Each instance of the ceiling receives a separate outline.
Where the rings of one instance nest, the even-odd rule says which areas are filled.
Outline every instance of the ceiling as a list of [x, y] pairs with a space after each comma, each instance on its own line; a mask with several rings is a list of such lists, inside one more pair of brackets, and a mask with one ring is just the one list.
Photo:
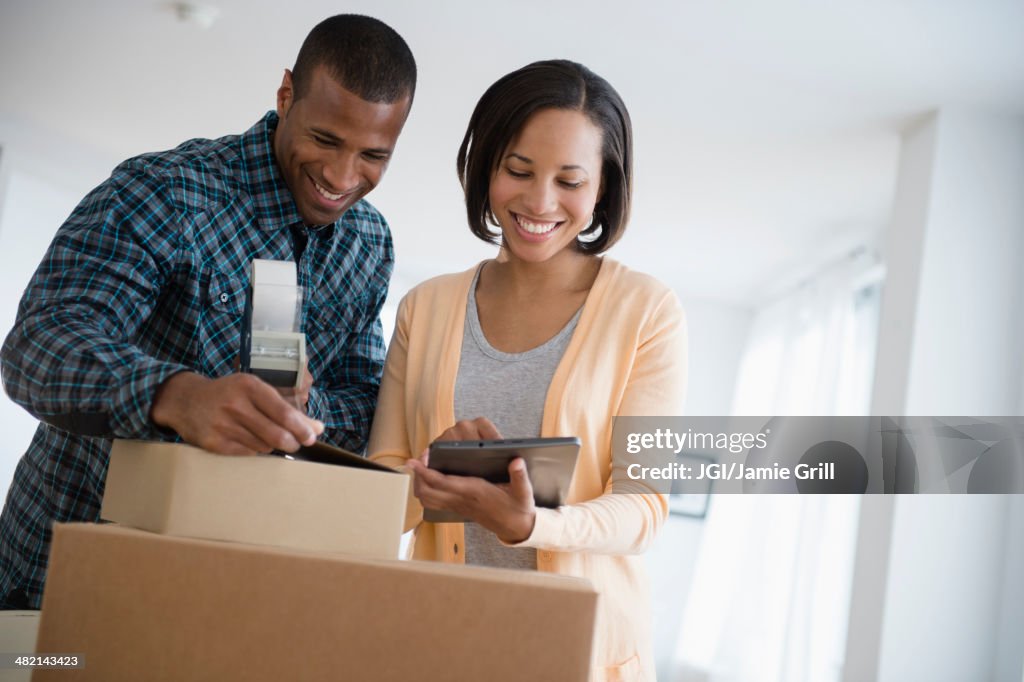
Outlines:
[[0, 9], [0, 118], [24, 123], [112, 159], [176, 145], [186, 138], [241, 132], [274, 104], [275, 89], [309, 28], [329, 14], [346, 11], [375, 15], [405, 36], [418, 60], [420, 76], [416, 102], [386, 180], [370, 197], [391, 221], [398, 253], [399, 289], [431, 274], [463, 268], [491, 252], [467, 231], [453, 163], [474, 101], [495, 78], [530, 61], [563, 56], [585, 63], [614, 84], [630, 108], [636, 135], [636, 188], [631, 229], [612, 255], [669, 281], [682, 296], [750, 306], [769, 289], [813, 271], [820, 263], [871, 240], [886, 226], [894, 189], [900, 130], [926, 111], [946, 107], [1024, 114], [1024, 2], [983, 0], [866, 0], [859, 2], [777, 1], [623, 2], [527, 0], [421, 2], [413, 0], [271, 2], [267, 0], [210, 0], [220, 14], [209, 30], [178, 20], [171, 3], [137, 0], [1, 0]]

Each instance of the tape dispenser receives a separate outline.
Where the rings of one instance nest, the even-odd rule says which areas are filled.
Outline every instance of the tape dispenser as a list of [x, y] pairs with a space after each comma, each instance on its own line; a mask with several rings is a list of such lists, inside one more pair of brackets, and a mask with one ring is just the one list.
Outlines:
[[249, 289], [247, 295], [240, 358], [241, 370], [255, 375], [272, 385], [280, 387], [298, 387], [301, 383], [306, 362], [305, 336], [299, 329], [302, 305], [302, 288], [297, 285], [296, 263], [289, 261], [254, 259], [251, 264]]

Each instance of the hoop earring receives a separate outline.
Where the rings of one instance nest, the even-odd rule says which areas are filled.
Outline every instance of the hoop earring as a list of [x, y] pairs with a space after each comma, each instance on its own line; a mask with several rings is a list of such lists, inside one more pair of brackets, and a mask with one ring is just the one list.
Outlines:
[[592, 214], [591, 219], [587, 225], [576, 237], [577, 241], [581, 243], [589, 243], [599, 239], [603, 231], [603, 227], [598, 221], [596, 211]]

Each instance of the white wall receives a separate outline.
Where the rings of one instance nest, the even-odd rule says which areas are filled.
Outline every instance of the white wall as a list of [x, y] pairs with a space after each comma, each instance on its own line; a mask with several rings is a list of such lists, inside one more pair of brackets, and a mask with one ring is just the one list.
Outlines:
[[1024, 680], [1024, 595], [1024, 544], [1021, 540], [1024, 536], [1024, 494], [1008, 498], [1004, 568], [999, 593], [1000, 612], [996, 628], [995, 660], [993, 680]]
[[936, 129], [930, 117], [925, 123], [908, 131], [903, 135], [892, 221], [883, 241], [883, 258], [888, 267], [882, 293], [872, 406], [872, 413], [880, 415], [902, 415], [905, 405], [913, 332], [914, 313], [919, 287], [920, 264], [931, 191], [931, 167], [933, 163]]
[[[1021, 265], [1024, 247], [1024, 119], [978, 112], [944, 111], [925, 118], [905, 133], [893, 219], [886, 238], [885, 257], [889, 275], [883, 296], [873, 408], [874, 415], [1013, 415], [1021, 406], [1021, 371], [1024, 323], [1024, 282]], [[1018, 613], [1024, 609], [1024, 592], [1017, 586], [1024, 543], [1022, 505], [1003, 498], [982, 496], [898, 497], [894, 504], [866, 497], [861, 520], [876, 532], [860, 534], [847, 659], [847, 681], [870, 676], [885, 680], [993, 679], [1020, 679], [1022, 623]], [[1004, 578], [1011, 567], [1018, 567], [1013, 584]]]
[[688, 388], [685, 415], [730, 415], [739, 365], [753, 319], [752, 309], [702, 299], [689, 298], [681, 294], [687, 321], [689, 344]]
[[945, 110], [925, 118], [905, 133], [892, 223], [883, 248], [889, 274], [884, 288], [873, 406], [876, 414], [946, 414], [1003, 415], [1024, 413], [1024, 354], [1018, 351], [1024, 344], [1024, 209], [1024, 118]]
[[882, 682], [955, 682], [993, 679], [1003, 572], [1007, 535], [1009, 500], [1007, 496], [920, 496], [900, 496], [896, 501], [878, 680]]
[[957, 111], [942, 111], [933, 123], [937, 130], [920, 275], [920, 292], [915, 314], [905, 410], [907, 414], [950, 414], [1011, 415], [1020, 402], [1020, 380], [1024, 359], [1020, 322], [1024, 305], [1022, 270], [1024, 247], [1024, 118]]

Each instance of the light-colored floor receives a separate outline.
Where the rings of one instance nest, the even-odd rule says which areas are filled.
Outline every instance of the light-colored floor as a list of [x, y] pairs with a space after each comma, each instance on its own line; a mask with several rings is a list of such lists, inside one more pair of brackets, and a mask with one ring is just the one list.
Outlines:
[[[0, 652], [6, 653], [32, 654], [35, 650], [39, 620], [39, 611], [0, 611]], [[31, 678], [31, 670], [0, 668], [0, 682], [28, 682]]]

